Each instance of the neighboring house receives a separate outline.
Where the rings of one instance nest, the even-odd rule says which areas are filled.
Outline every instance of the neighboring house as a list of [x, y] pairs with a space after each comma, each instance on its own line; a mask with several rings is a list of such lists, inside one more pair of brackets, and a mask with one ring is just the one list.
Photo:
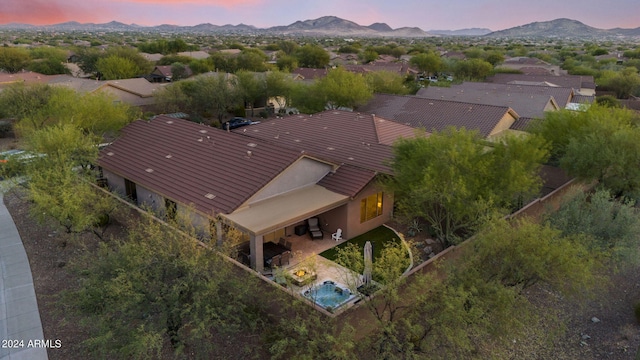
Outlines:
[[[171, 82], [173, 79], [172, 65], [157, 65], [148, 77], [150, 82]], [[185, 73], [183, 74], [182, 78], [187, 78], [193, 75], [192, 71], [188, 65], [184, 65], [185, 69]]]
[[[543, 117], [546, 111], [556, 111], [563, 108], [555, 99], [552, 93], [562, 97], [563, 106], [567, 104], [572, 90], [567, 88], [554, 88], [535, 86], [523, 86], [483, 83], [464, 83], [459, 85], [454, 85], [450, 87], [441, 87], [431, 86], [420, 89], [415, 96], [430, 99], [456, 101], [470, 103], [487, 105], [506, 106], [515, 110], [520, 117], [529, 118], [539, 118]], [[546, 89], [553, 89], [557, 91], [543, 91]], [[530, 87], [533, 91], [525, 91]]]
[[155, 63], [161, 60], [164, 56], [163, 54], [159, 53], [150, 54], [148, 53], [142, 53], [141, 51], [140, 55], [142, 56], [147, 60], [151, 62]]
[[511, 58], [507, 58], [503, 63], [499, 65], [501, 67], [518, 70], [527, 75], [542, 75], [547, 76], [551, 75], [555, 76], [563, 74], [559, 66], [553, 65], [538, 58], [526, 57], [513, 57]]
[[301, 80], [307, 82], [312, 82], [317, 79], [327, 76], [328, 71], [327, 69], [305, 68], [297, 68], [291, 72], [292, 76], [297, 80]]
[[593, 76], [577, 75], [538, 75], [510, 74], [500, 73], [487, 78], [487, 82], [514, 85], [529, 85], [555, 87], [571, 88], [578, 94], [588, 96], [595, 96], [595, 90], [596, 86]]
[[122, 136], [100, 152], [99, 164], [110, 188], [141, 206], [148, 207], [161, 216], [169, 217], [181, 214], [189, 218], [204, 236], [215, 222], [217, 240], [222, 241], [224, 226], [232, 226], [244, 232], [250, 238], [251, 266], [259, 272], [263, 269], [263, 242], [294, 233], [296, 227], [311, 217], [318, 217], [326, 236], [340, 227], [345, 238], [356, 236], [383, 224], [392, 217], [393, 195], [382, 191], [375, 182], [379, 174], [391, 174], [387, 164], [393, 154], [389, 142], [400, 136], [415, 136], [414, 129], [369, 115], [361, 115], [349, 112], [329, 111], [320, 114], [279, 118], [230, 132], [165, 116], [159, 116], [150, 121], [136, 121], [123, 129]]
[[4, 88], [17, 83], [22, 83], [26, 85], [47, 83], [52, 77], [51, 75], [44, 75], [39, 73], [28, 71], [24, 71], [16, 73], [8, 73], [0, 71], [0, 91]]
[[111, 95], [115, 101], [126, 103], [130, 105], [142, 108], [144, 110], [151, 108], [155, 103], [154, 95], [156, 91], [164, 86], [163, 84], [151, 83], [143, 78], [139, 78], [103, 81], [78, 78], [66, 75], [52, 76], [47, 83], [53, 86], [62, 86], [67, 87], [81, 93], [106, 93]]
[[198, 60], [201, 60], [206, 59], [210, 57], [210, 53], [203, 51], [187, 51], [185, 52], [180, 52], [176, 55], [188, 57]]
[[380, 94], [376, 94], [367, 104], [358, 108], [360, 112], [373, 114], [415, 128], [422, 128], [429, 132], [442, 131], [449, 127], [462, 128], [469, 130], [477, 130], [483, 138], [492, 138], [509, 129], [520, 116], [509, 106], [485, 105], [455, 101], [427, 99], [414, 96], [407, 96]]
[[409, 63], [399, 62], [376, 62], [378, 61], [363, 65], [343, 65], [344, 69], [351, 72], [363, 74], [380, 71], [385, 71], [397, 74], [404, 77], [404, 76], [411, 75], [415, 76], [419, 73], [417, 70], [410, 68]]

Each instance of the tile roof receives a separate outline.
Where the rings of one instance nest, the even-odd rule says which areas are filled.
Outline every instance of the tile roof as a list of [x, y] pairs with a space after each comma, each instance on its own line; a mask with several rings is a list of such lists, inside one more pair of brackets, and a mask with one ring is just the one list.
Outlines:
[[52, 75], [44, 75], [39, 73], [28, 71], [23, 72], [13, 73], [0, 72], [0, 87], [4, 87], [6, 85], [10, 85], [14, 83], [34, 84], [35, 83], [45, 83], [51, 79]]
[[535, 75], [515, 74], [499, 73], [486, 79], [489, 82], [507, 84], [520, 84], [524, 85], [529, 84], [534, 84], [549, 83], [556, 86], [578, 89], [583, 88], [595, 89], [595, 84], [593, 76], [573, 75]]
[[[452, 85], [451, 88], [467, 90], [481, 90], [498, 94], [499, 93], [506, 93], [511, 94], [516, 93], [552, 96], [562, 109], [571, 100], [574, 95], [574, 92], [572, 88], [528, 85], [521, 85], [505, 84], [482, 82], [463, 82], [462, 84], [456, 85]], [[519, 115], [525, 116], [518, 111], [519, 110], [514, 108]]]
[[230, 213], [294, 162], [301, 156], [300, 152], [276, 146], [258, 139], [249, 139], [244, 136], [183, 120], [160, 115], [151, 121], [137, 120], [123, 129], [122, 136], [100, 152], [99, 165], [144, 187], [150, 189], [174, 201], [185, 204], [193, 204], [194, 208], [204, 214], [220, 213]]
[[378, 143], [391, 146], [399, 138], [414, 138], [416, 135], [416, 129], [410, 126], [402, 124], [389, 120], [377, 117], [374, 117], [374, 124], [376, 128], [376, 132], [378, 137]]
[[417, 92], [416, 96], [429, 99], [458, 101], [462, 102], [487, 105], [506, 106], [510, 107], [516, 111], [520, 116], [529, 117], [542, 117], [545, 111], [550, 107], [561, 108], [555, 101], [551, 95], [542, 93], [531, 93], [519, 91], [510, 91], [503, 89], [476, 88], [472, 85], [464, 85], [445, 87], [430, 86], [421, 89]]
[[385, 164], [393, 156], [391, 147], [380, 143], [372, 115], [338, 110], [330, 110], [311, 115], [295, 115], [266, 120], [259, 124], [233, 130], [244, 135], [273, 143], [285, 148], [301, 151], [313, 157], [338, 164], [347, 164], [382, 173], [390, 173], [391, 169]]
[[515, 121], [510, 127], [510, 129], [515, 130], [524, 131], [528, 131], [530, 125], [535, 119], [533, 118], [521, 117]]
[[451, 126], [479, 131], [480, 135], [488, 137], [506, 114], [510, 112], [515, 119], [519, 116], [508, 106], [500, 106], [476, 104], [453, 101], [427, 99], [414, 96], [405, 96], [382, 94], [376, 94], [368, 104], [358, 108], [360, 112], [373, 114], [388, 119], [416, 128], [424, 128], [427, 132], [442, 131]]
[[348, 196], [352, 198], [356, 196], [376, 175], [375, 171], [365, 169], [350, 165], [342, 165], [334, 172], [327, 174], [322, 180], [318, 182], [318, 185], [322, 186], [331, 191]]
[[298, 68], [290, 72], [293, 74], [302, 76], [305, 80], [311, 80], [324, 77], [328, 74], [326, 69], [304, 68]]

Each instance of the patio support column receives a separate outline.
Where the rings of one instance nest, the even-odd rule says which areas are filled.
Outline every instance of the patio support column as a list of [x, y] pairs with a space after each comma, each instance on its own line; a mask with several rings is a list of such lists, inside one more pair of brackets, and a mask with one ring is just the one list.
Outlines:
[[263, 235], [250, 235], [250, 243], [251, 263], [251, 267], [258, 272], [262, 272], [264, 269], [263, 246]]

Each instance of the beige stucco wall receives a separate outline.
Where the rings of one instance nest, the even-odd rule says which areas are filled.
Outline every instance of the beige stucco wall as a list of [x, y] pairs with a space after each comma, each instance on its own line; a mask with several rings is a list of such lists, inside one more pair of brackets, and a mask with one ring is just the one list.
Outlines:
[[516, 119], [515, 118], [511, 113], [507, 112], [497, 124], [489, 135], [490, 136], [494, 135], [503, 131], [510, 128], [513, 123], [514, 123]]
[[113, 173], [107, 170], [103, 169], [103, 175], [107, 180], [108, 186], [110, 190], [118, 194], [123, 197], [127, 196], [126, 195], [125, 184], [124, 179], [120, 176]]
[[306, 157], [302, 157], [295, 162], [249, 199], [241, 207], [294, 190], [315, 184], [332, 170], [332, 166]]
[[392, 219], [394, 198], [392, 193], [383, 192], [383, 198], [382, 215], [360, 224], [360, 212], [361, 200], [377, 192], [383, 190], [374, 182], [372, 182], [360, 192], [356, 198], [347, 204], [347, 224], [346, 229], [343, 229], [343, 237], [347, 239], [357, 236], [384, 224], [384, 223]]

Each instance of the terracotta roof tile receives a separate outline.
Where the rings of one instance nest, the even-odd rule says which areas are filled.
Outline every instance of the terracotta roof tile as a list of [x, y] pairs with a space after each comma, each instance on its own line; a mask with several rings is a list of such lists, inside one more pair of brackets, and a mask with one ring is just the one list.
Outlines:
[[334, 172], [327, 174], [318, 184], [331, 191], [333, 191], [353, 198], [375, 177], [376, 173], [375, 171], [364, 169], [350, 165], [342, 165]]
[[593, 76], [573, 75], [536, 75], [514, 74], [500, 73], [486, 79], [489, 82], [507, 84], [513, 84], [517, 83], [522, 84], [531, 83], [529, 84], [540, 83], [548, 83], [553, 84], [559, 87], [564, 87], [578, 89], [584, 87], [592, 89], [595, 89], [595, 84]]
[[369, 114], [363, 114], [346, 111], [330, 110], [311, 115], [296, 115], [268, 120], [256, 125], [235, 129], [234, 132], [273, 143], [283, 147], [296, 150], [315, 157], [339, 164], [348, 164], [379, 172], [388, 173], [392, 172], [386, 163], [392, 156], [392, 147], [379, 143], [373, 116]]
[[159, 116], [151, 121], [138, 120], [124, 128], [121, 137], [100, 152], [99, 165], [140, 185], [179, 203], [192, 204], [199, 211], [206, 214], [219, 213], [230, 213], [301, 156], [298, 151], [281, 148], [257, 139], [250, 140], [246, 137], [207, 126], [165, 116]]
[[516, 111], [520, 116], [529, 117], [543, 117], [545, 110], [551, 106], [555, 106], [560, 109], [551, 95], [543, 93], [531, 93], [519, 91], [510, 92], [504, 89], [498, 89], [494, 90], [478, 88], [471, 86], [467, 86], [463, 85], [448, 87], [429, 87], [420, 89], [415, 96], [429, 99], [458, 101], [462, 102], [487, 105], [506, 106], [510, 107]]
[[[499, 106], [476, 104], [452, 101], [427, 99], [413, 96], [404, 96], [381, 94], [376, 94], [369, 103], [359, 108], [358, 111], [373, 114], [416, 128], [422, 128], [429, 132], [442, 131], [449, 127], [465, 128], [471, 130], [477, 130], [482, 136], [487, 137], [507, 113], [514, 111], [506, 106]], [[514, 117], [519, 117], [514, 112]]]

